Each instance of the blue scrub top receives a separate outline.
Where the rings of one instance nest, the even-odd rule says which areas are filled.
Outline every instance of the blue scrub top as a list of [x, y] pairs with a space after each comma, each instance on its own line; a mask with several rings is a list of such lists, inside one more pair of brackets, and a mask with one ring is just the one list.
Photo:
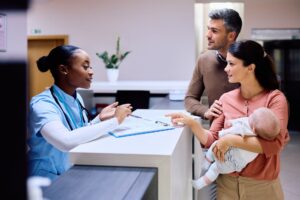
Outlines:
[[[67, 94], [54, 84], [53, 87], [54, 94], [57, 98], [62, 108], [62, 109], [59, 106], [55, 101], [51, 93], [50, 88], [32, 98], [30, 103], [29, 112], [29, 132], [30, 136], [27, 143], [29, 147], [28, 155], [29, 171], [29, 176], [42, 176], [54, 179], [61, 174], [70, 168], [68, 152], [62, 152], [46, 141], [40, 132], [41, 129], [46, 123], [59, 120], [70, 130], [84, 126], [84, 121], [87, 121], [87, 118], [77, 101], [80, 101], [83, 106], [83, 102], [81, 96], [76, 92], [76, 98]], [[70, 127], [62, 110], [63, 108], [63, 110], [69, 119], [71, 127]]]

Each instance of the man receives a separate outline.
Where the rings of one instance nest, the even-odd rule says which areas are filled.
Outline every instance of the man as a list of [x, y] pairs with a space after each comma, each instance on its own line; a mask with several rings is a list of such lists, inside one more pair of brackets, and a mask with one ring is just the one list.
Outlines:
[[[238, 13], [232, 9], [221, 9], [217, 10], [214, 10], [209, 13], [210, 20], [208, 26], [207, 38], [208, 40], [208, 50], [201, 54], [200, 55], [187, 91], [185, 99], [185, 109], [195, 115], [201, 116], [203, 119], [212, 120], [217, 117], [222, 113], [222, 105], [218, 100], [222, 94], [238, 87], [238, 85], [229, 83], [226, 72], [224, 70], [227, 64], [226, 59], [227, 50], [231, 44], [235, 42], [240, 32], [242, 25], [242, 21]], [[209, 108], [205, 105], [201, 104], [200, 99], [204, 92], [204, 89], [208, 99]]]

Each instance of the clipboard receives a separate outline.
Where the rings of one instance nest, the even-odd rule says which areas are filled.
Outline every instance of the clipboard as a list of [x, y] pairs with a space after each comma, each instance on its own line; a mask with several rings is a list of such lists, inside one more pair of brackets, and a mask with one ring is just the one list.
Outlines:
[[120, 125], [115, 129], [107, 133], [117, 138], [132, 136], [136, 135], [153, 133], [175, 129], [175, 127], [165, 122], [152, 120], [143, 118], [138, 116], [133, 115], [128, 117], [127, 117], [121, 125]]

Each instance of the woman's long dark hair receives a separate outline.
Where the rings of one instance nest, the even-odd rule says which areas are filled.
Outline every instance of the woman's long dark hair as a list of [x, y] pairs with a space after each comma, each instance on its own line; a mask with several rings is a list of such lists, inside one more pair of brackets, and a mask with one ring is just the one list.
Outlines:
[[255, 76], [259, 83], [264, 89], [269, 90], [279, 89], [279, 84], [275, 71], [275, 67], [272, 58], [268, 55], [265, 52], [262, 46], [258, 43], [254, 41], [250, 40], [242, 40], [244, 41], [239, 41], [232, 44], [229, 48], [228, 52], [232, 54], [235, 57], [242, 60], [245, 67], [247, 67], [251, 64], [255, 64], [256, 68], [255, 69]]

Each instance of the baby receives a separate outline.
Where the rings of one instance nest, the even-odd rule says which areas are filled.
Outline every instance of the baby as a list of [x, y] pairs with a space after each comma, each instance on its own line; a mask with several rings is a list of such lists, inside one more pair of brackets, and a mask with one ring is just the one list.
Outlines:
[[[205, 156], [204, 162], [202, 168], [205, 172], [208, 168], [208, 170], [203, 176], [196, 180], [192, 180], [193, 188], [200, 189], [216, 180], [219, 174], [226, 174], [234, 172], [240, 172], [247, 164], [255, 159], [258, 153], [256, 153], [237, 148], [231, 147], [225, 154], [225, 161], [223, 162], [216, 160], [212, 151], [217, 141], [215, 141], [210, 147], [207, 152]], [[264, 107], [256, 109], [249, 117], [244, 117], [232, 120], [230, 120], [231, 124], [230, 128], [219, 131], [219, 137], [229, 134], [235, 134], [243, 136], [241, 137], [248, 136], [260, 136], [260, 137], [268, 140], [272, 140], [279, 134], [280, 130], [279, 120], [271, 110]]]

